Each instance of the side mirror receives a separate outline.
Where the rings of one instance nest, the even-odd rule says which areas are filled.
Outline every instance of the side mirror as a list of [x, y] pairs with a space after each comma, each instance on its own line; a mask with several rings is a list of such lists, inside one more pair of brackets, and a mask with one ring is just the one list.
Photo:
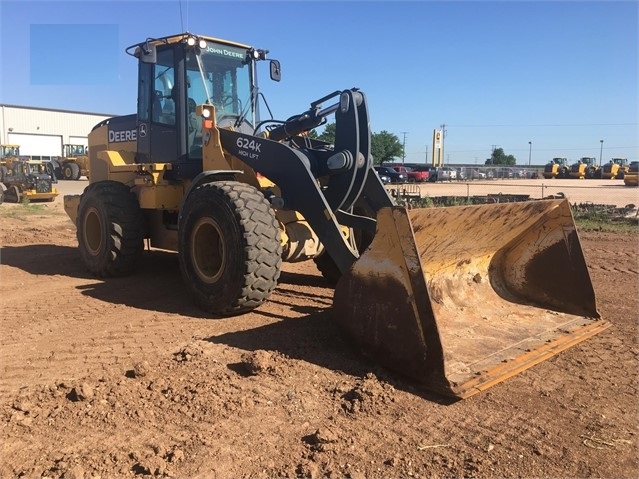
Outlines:
[[270, 63], [270, 76], [273, 81], [275, 81], [279, 82], [281, 79], [281, 69], [280, 62], [277, 60], [271, 60]]

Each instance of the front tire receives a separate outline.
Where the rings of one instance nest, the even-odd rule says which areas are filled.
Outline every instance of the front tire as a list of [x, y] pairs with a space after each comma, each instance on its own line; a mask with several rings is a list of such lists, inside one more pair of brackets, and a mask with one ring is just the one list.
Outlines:
[[19, 187], [15, 185], [9, 187], [5, 193], [4, 197], [4, 201], [12, 203], [21, 203], [23, 196], [21, 192]]
[[79, 166], [75, 163], [66, 163], [62, 168], [63, 179], [68, 180], [78, 180], [80, 177], [80, 170]]
[[270, 295], [277, 285], [281, 270], [282, 254], [279, 225], [270, 204], [255, 187], [235, 181], [219, 181], [199, 185], [188, 197], [182, 211], [179, 226], [179, 259], [182, 276], [196, 304], [203, 309], [218, 316], [230, 316], [245, 313], [261, 305]]
[[113, 181], [101, 181], [88, 186], [81, 196], [77, 219], [77, 236], [81, 258], [88, 271], [99, 277], [123, 276], [133, 272], [143, 252], [144, 222], [137, 198], [126, 185]]

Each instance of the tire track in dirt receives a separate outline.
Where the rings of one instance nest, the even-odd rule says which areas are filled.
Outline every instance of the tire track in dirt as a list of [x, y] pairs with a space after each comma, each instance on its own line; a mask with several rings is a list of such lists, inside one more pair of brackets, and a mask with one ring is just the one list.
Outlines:
[[[274, 321], [297, 318], [325, 310], [332, 302], [332, 292], [314, 273], [312, 264], [291, 268], [301, 272], [298, 283], [285, 271], [280, 285], [267, 303], [255, 312], [239, 317], [219, 320], [211, 319], [193, 305], [187, 295], [177, 268], [177, 257], [173, 254], [147, 253], [137, 273], [131, 277], [103, 280], [89, 277], [78, 264], [75, 250], [66, 248], [56, 253], [60, 262], [47, 266], [42, 266], [42, 256], [50, 252], [46, 246], [34, 245], [21, 247], [3, 256], [14, 267], [4, 266], [3, 275], [12, 279], [2, 296], [3, 310], [12, 312], [0, 321], [2, 336], [0, 396], [8, 395], [26, 384], [76, 378], [111, 365], [130, 367], [134, 362], [170, 354], [183, 343], [195, 337], [212, 337], [231, 332], [239, 332], [264, 323], [265, 315]], [[24, 301], [23, 285], [34, 291], [33, 301]]]

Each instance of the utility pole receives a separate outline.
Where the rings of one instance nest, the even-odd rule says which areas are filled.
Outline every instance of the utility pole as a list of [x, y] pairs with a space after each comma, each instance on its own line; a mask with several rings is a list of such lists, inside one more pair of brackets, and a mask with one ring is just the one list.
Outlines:
[[428, 163], [428, 145], [429, 147], [428, 143], [426, 146], [425, 163]]
[[404, 164], [405, 160], [405, 156], [406, 154], [405, 150], [406, 138], [406, 134], [407, 136], [408, 132], [401, 132], [403, 135], [403, 143], [402, 160], [402, 164]]
[[441, 157], [443, 161], [445, 150], [445, 139], [447, 132], [446, 128], [446, 124], [445, 123], [439, 126], [442, 132], [441, 145]]

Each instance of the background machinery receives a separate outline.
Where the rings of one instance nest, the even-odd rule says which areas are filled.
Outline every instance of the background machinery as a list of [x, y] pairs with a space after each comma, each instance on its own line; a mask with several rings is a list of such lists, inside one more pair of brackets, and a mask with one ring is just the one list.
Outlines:
[[85, 145], [63, 144], [63, 157], [52, 160], [54, 167], [56, 178], [67, 180], [76, 180], [85, 175], [88, 179], [89, 173], [88, 149]]
[[571, 165], [569, 175], [570, 178], [584, 179], [588, 179], [601, 178], [601, 170], [594, 157], [582, 157], [579, 161]]
[[624, 175], [624, 184], [627, 186], [639, 186], [639, 161], [632, 161], [629, 166], [628, 172]]
[[567, 158], [559, 157], [554, 158], [544, 166], [543, 177], [546, 179], [558, 178], [561, 179], [569, 177], [570, 167], [569, 167]]
[[9, 144], [2, 144], [0, 147], [0, 182], [2, 182], [4, 178], [8, 173], [11, 169], [14, 160], [18, 160], [20, 157], [19, 145]]
[[[373, 169], [366, 95], [356, 89], [337, 90], [311, 103], [307, 110], [282, 121], [260, 119], [255, 71], [268, 52], [237, 43], [187, 33], [143, 41], [126, 49], [139, 63], [138, 109], [135, 114], [107, 119], [89, 133], [90, 182], [82, 195], [64, 196], [65, 209], [76, 225], [80, 256], [87, 269], [100, 278], [134, 273], [145, 246], [177, 251], [182, 279], [195, 302], [213, 317], [242, 314], [260, 306], [277, 286], [282, 261], [314, 260], [324, 277], [335, 286], [333, 318], [362, 353], [401, 375], [417, 380], [436, 392], [457, 397], [468, 397], [608, 327], [597, 313], [594, 294], [567, 200], [410, 210], [396, 206]], [[329, 115], [335, 116], [336, 132], [334, 146], [307, 137], [306, 132], [324, 123]], [[280, 63], [272, 59], [269, 64], [271, 79], [280, 81]]]
[[18, 203], [25, 199], [29, 201], [54, 201], [59, 193], [53, 185], [55, 181], [52, 169], [51, 163], [37, 160], [19, 159], [13, 159], [10, 166], [3, 175], [1, 183], [3, 192], [3, 201]]
[[610, 161], [602, 166], [602, 178], [609, 179], [623, 179], [629, 168], [629, 164], [627, 158], [612, 158]]

